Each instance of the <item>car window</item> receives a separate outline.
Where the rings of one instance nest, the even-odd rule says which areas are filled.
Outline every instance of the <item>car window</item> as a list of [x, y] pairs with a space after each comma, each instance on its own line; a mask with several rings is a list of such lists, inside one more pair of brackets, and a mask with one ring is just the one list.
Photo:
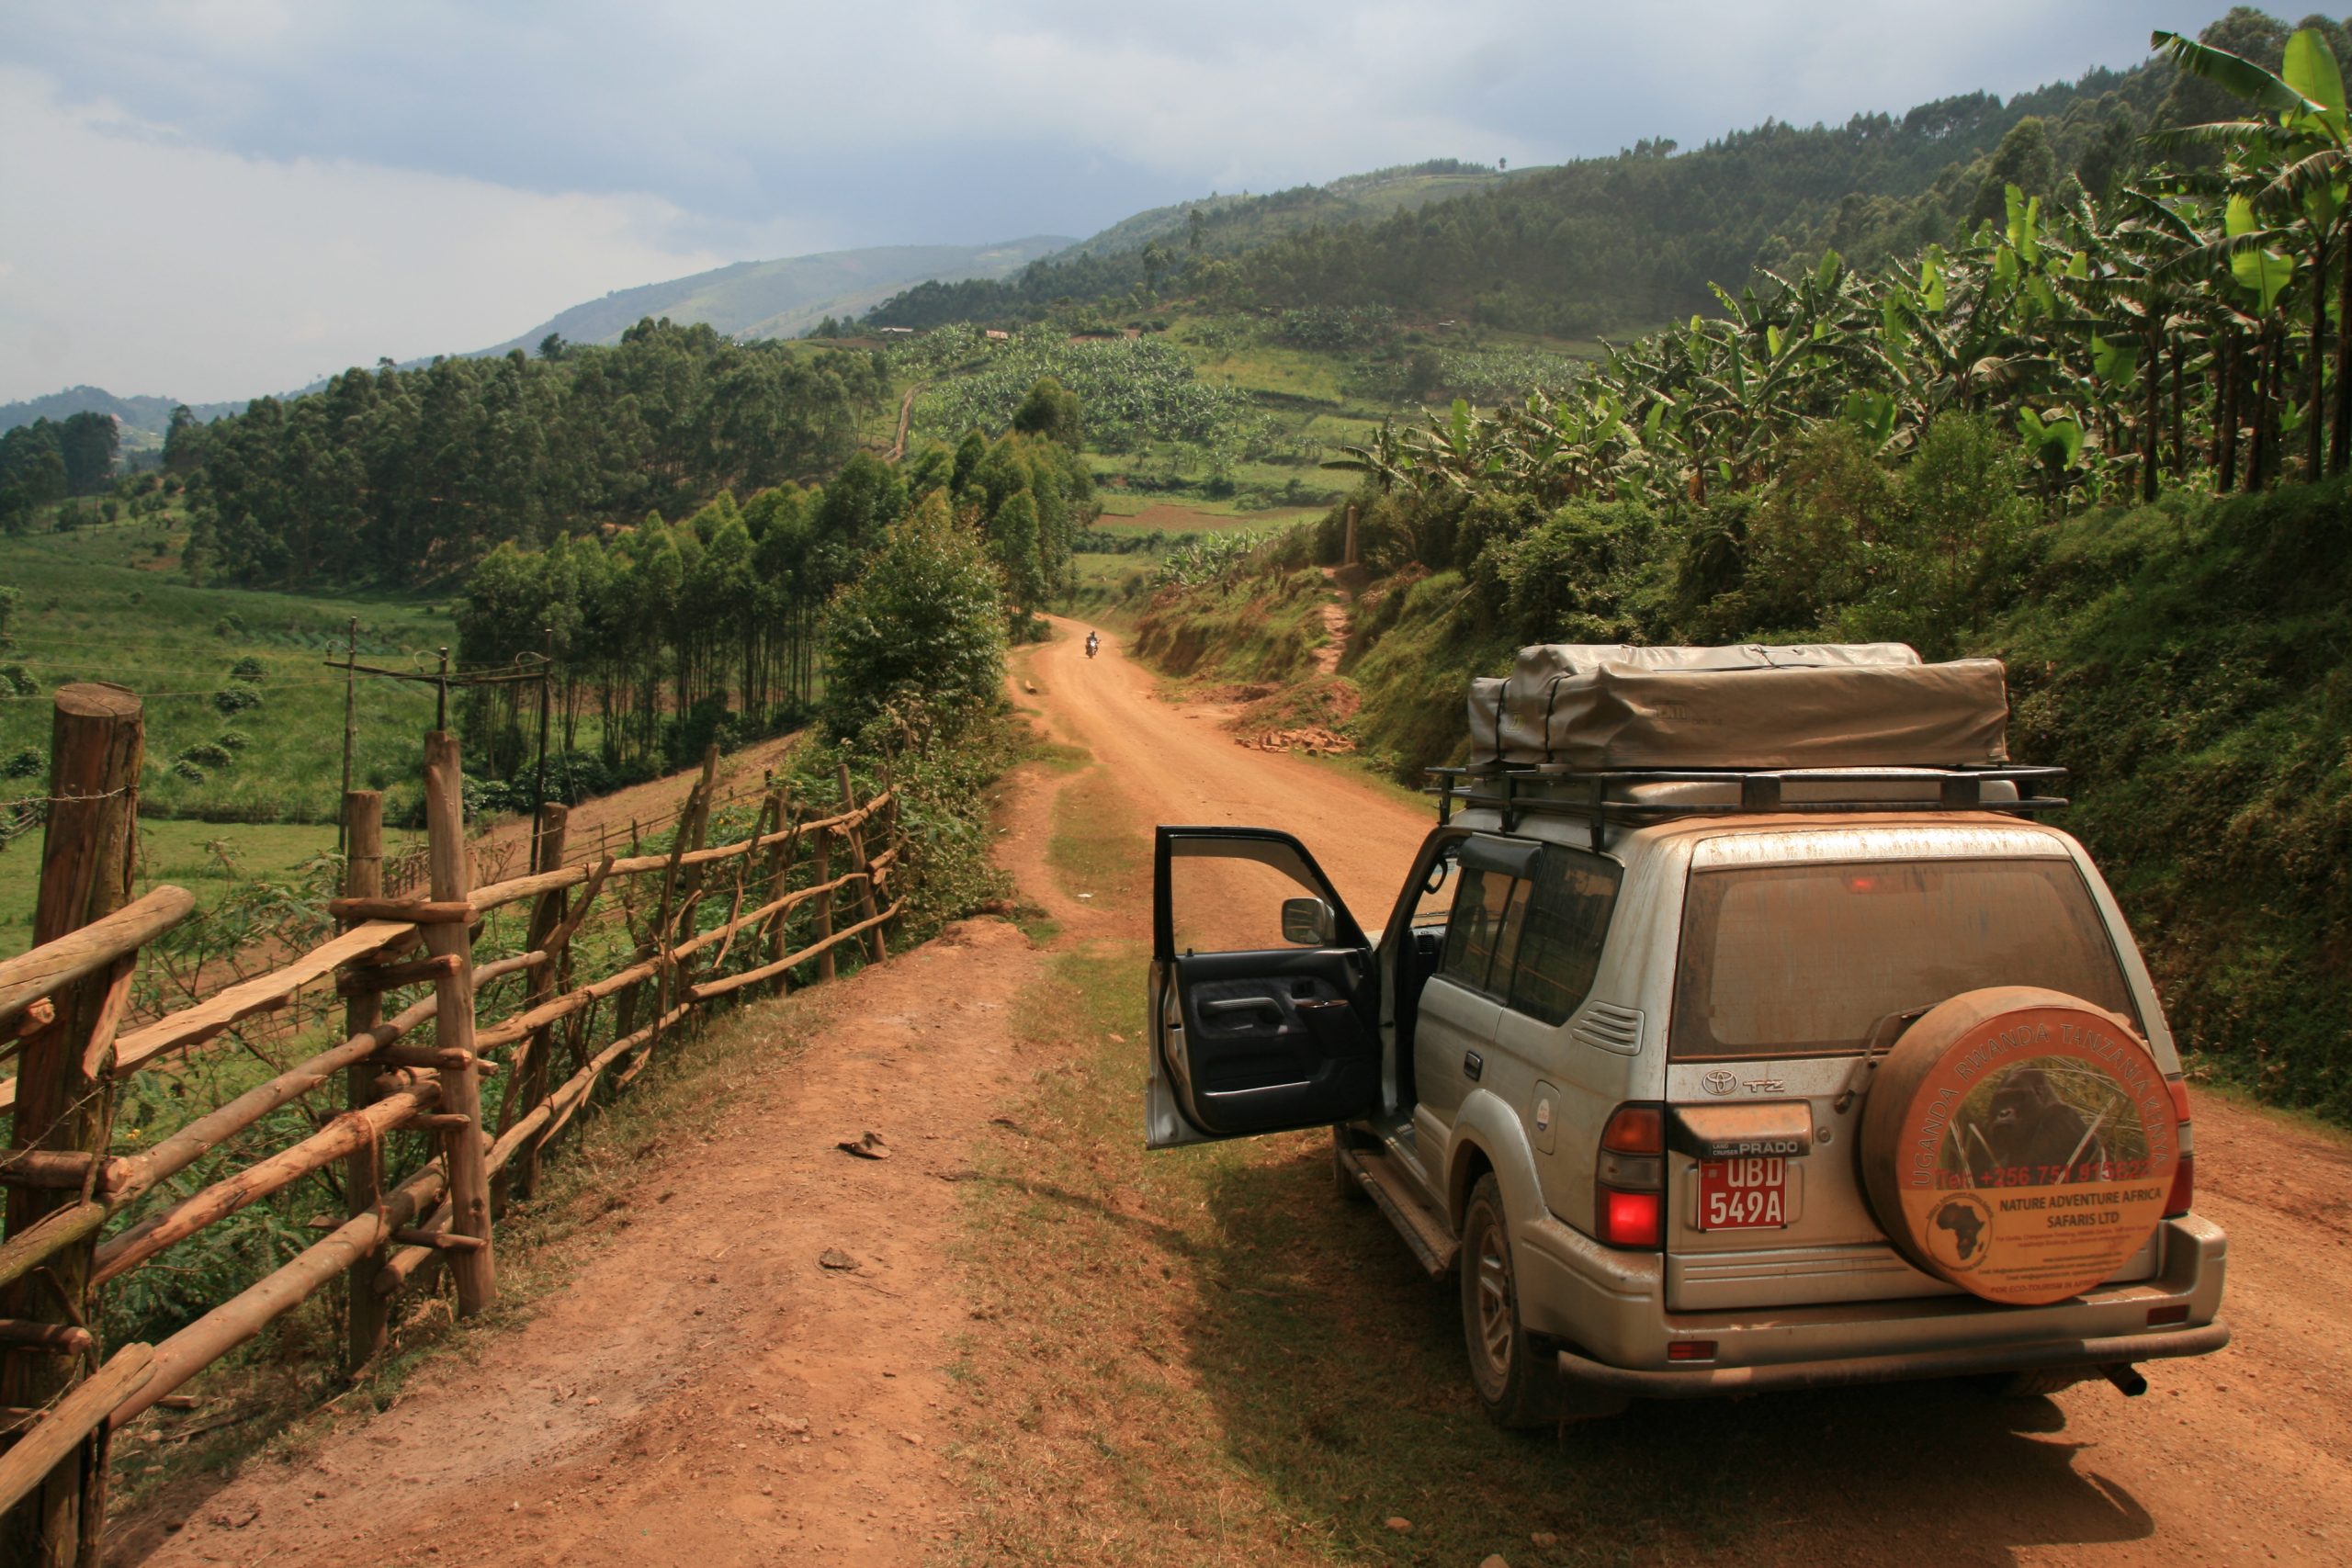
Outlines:
[[1413, 929], [1434, 931], [1446, 925], [1459, 886], [1458, 866], [1459, 839], [1442, 846], [1424, 874], [1422, 883], [1414, 890], [1414, 904], [1408, 923]]
[[1486, 992], [1498, 953], [1503, 947], [1518, 878], [1474, 866], [1461, 869], [1438, 975], [1471, 988]]
[[2128, 1017], [2137, 1017], [2115, 950], [2080, 874], [2064, 859], [1805, 864], [1702, 872], [1689, 880], [1669, 1055], [1684, 1059], [1818, 1055], [1860, 1051], [1880, 1020], [1985, 986], [2034, 986], [2064, 992]]
[[1621, 867], [1602, 857], [1549, 844], [1544, 850], [1527, 903], [1523, 929], [1514, 951], [1515, 967], [1509, 992], [1511, 1009], [1548, 1023], [1563, 1023], [1583, 1001], [1593, 982], [1622, 877]]

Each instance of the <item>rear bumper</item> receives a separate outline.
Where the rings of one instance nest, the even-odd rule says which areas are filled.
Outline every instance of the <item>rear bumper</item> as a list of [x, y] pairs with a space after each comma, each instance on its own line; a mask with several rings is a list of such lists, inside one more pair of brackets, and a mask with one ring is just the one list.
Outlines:
[[1563, 1349], [1557, 1356], [1561, 1375], [1576, 1386], [1618, 1396], [1652, 1399], [1712, 1397], [1996, 1372], [2075, 1367], [2099, 1367], [2204, 1354], [2222, 1348], [2232, 1337], [2227, 1325], [2218, 1321], [2200, 1327], [2024, 1345], [1994, 1345], [1859, 1358], [1746, 1366], [1642, 1370], [1610, 1366]]
[[2218, 1227], [2194, 1214], [2164, 1221], [2158, 1273], [2043, 1307], [1999, 1306], [1961, 1294], [1710, 1312], [1669, 1312], [1661, 1255], [1609, 1250], [1545, 1214], [1517, 1231], [1521, 1311], [1530, 1328], [1572, 1348], [1559, 1361], [1568, 1382], [1613, 1396], [1684, 1397], [2050, 1368], [2097, 1367], [2211, 1352], [2228, 1343], [2220, 1311], [2226, 1274], [2226, 1239]]

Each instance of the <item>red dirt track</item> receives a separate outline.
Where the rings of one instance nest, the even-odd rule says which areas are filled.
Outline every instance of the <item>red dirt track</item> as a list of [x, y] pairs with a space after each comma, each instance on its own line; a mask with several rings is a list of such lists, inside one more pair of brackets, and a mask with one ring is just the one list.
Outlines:
[[[757, 1106], [644, 1154], [627, 1219], [582, 1244], [571, 1282], [518, 1320], [420, 1370], [390, 1412], [351, 1417], [288, 1458], [257, 1458], [207, 1495], [182, 1491], [121, 1527], [111, 1561], [171, 1568], [198, 1563], [741, 1564], [985, 1561], [985, 1548], [960, 1540], [957, 1393], [946, 1371], [972, 1305], [956, 1262], [963, 1177], [1023, 1086], [1058, 1064], [1023, 1059], [1011, 1012], [1046, 958], [1003, 921], [974, 920], [927, 947], [787, 1003], [809, 1041]], [[2149, 1394], [2129, 1401], [2101, 1382], [2015, 1406], [1941, 1384], [1641, 1409], [1627, 1417], [1629, 1451], [1684, 1449], [1736, 1473], [1733, 1561], [1770, 1563], [2337, 1563], [2352, 1559], [2352, 1147], [2208, 1097], [2195, 1106], [2200, 1208], [2230, 1232], [2229, 1350], [2191, 1363], [2149, 1365]], [[1067, 623], [1058, 640], [1023, 656], [1014, 696], [1055, 733], [1104, 762], [1137, 820], [1261, 823], [1304, 837], [1364, 923], [1381, 923], [1430, 815], [1329, 764], [1240, 747], [1210, 716], [1163, 701], [1114, 636], [1091, 662]], [[1076, 901], [1048, 872], [1044, 851], [1058, 775], [1030, 768], [1013, 787], [1003, 860], [1075, 942], [1143, 932], [1140, 899]], [[1324, 1554], [1241, 1540], [1169, 1542], [1168, 1562], [1329, 1562]], [[870, 1127], [889, 1140], [892, 1160], [859, 1162], [833, 1146]], [[827, 1247], [849, 1254], [854, 1270], [821, 1267]], [[1394, 1561], [1425, 1561], [1400, 1538]], [[1575, 1452], [1611, 1453], [1605, 1434]]]

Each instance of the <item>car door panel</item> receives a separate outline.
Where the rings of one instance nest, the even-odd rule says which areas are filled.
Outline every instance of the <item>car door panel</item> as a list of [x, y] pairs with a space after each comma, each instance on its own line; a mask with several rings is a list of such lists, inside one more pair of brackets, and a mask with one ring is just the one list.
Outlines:
[[[1155, 952], [1151, 980], [1152, 1065], [1146, 1141], [1155, 1148], [1332, 1123], [1369, 1113], [1378, 1104], [1382, 1065], [1378, 1036], [1370, 1021], [1377, 987], [1371, 947], [1302, 844], [1271, 829], [1161, 827], [1156, 846]], [[1171, 865], [1185, 859], [1247, 863], [1278, 871], [1329, 907], [1330, 944], [1224, 951], [1178, 947]]]

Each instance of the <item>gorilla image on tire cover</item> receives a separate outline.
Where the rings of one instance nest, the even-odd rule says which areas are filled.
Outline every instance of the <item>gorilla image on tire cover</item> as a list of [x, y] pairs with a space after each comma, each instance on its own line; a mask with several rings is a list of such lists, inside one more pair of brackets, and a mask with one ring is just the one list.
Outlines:
[[2098, 1075], [2068, 1072], [2068, 1062], [2046, 1058], [2018, 1065], [1992, 1079], [1980, 1114], [1971, 1116], [1976, 1095], [1962, 1111], [1970, 1133], [1967, 1162], [1978, 1186], [2015, 1184], [2020, 1178], [2039, 1184], [2095, 1179], [2109, 1165], [2104, 1132], [2130, 1124], [2123, 1114], [2129, 1108], [2112, 1080]]

